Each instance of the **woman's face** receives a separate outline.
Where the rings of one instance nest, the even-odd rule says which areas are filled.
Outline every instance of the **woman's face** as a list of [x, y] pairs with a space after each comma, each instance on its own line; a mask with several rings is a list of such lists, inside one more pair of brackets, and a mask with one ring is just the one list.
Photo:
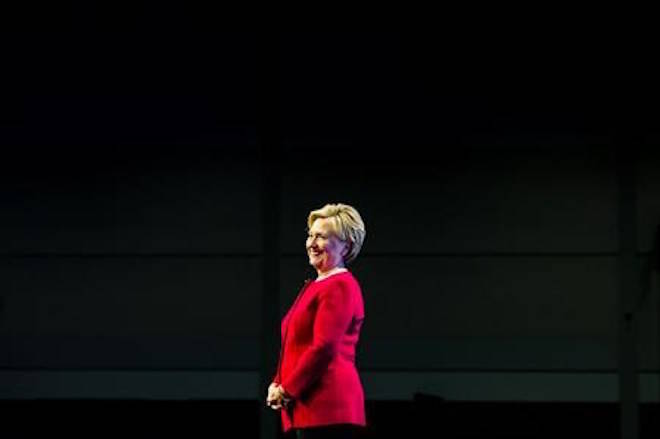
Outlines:
[[332, 231], [331, 224], [327, 218], [317, 218], [313, 223], [309, 230], [306, 242], [306, 247], [310, 265], [314, 266], [319, 272], [325, 272], [339, 266], [343, 266], [343, 254], [347, 247], [346, 242], [340, 240]]

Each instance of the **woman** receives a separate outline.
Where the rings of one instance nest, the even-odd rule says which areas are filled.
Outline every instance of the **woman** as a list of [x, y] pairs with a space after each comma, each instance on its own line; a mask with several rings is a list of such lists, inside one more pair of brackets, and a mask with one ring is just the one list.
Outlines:
[[352, 437], [358, 428], [366, 426], [363, 389], [355, 365], [355, 351], [364, 317], [364, 308], [360, 285], [345, 266], [356, 258], [362, 246], [365, 235], [364, 224], [357, 210], [347, 204], [327, 204], [323, 208], [310, 212], [308, 219], [308, 233], [306, 248], [310, 263], [317, 271], [316, 281], [307, 281], [282, 322], [282, 346], [277, 372], [268, 390], [267, 405], [281, 412], [283, 432], [295, 429], [298, 439]]

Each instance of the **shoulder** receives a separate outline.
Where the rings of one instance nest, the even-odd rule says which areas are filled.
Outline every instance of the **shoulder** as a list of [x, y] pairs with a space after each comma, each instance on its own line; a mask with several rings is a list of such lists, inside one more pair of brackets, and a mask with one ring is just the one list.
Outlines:
[[345, 272], [326, 279], [320, 289], [322, 294], [324, 293], [329, 294], [335, 293], [344, 294], [352, 294], [360, 292], [360, 287], [356, 278], [349, 272]]

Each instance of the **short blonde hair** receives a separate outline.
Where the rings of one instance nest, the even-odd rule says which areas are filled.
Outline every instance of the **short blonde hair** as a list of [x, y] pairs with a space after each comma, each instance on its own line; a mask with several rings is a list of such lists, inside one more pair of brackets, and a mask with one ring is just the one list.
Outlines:
[[366, 233], [364, 223], [358, 211], [353, 207], [349, 205], [340, 203], [328, 204], [321, 208], [310, 212], [307, 223], [309, 228], [311, 228], [315, 220], [321, 218], [327, 218], [332, 227], [334, 234], [343, 241], [348, 241], [350, 246], [349, 252], [344, 258], [344, 263], [348, 264], [356, 258], [362, 247]]

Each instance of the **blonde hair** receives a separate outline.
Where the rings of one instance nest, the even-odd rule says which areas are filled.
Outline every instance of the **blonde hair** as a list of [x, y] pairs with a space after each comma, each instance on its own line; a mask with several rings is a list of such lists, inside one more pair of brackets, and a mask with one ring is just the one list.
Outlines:
[[327, 218], [332, 227], [334, 234], [343, 241], [349, 241], [350, 250], [344, 258], [344, 263], [348, 264], [356, 258], [362, 247], [366, 233], [364, 223], [360, 215], [356, 209], [350, 205], [339, 203], [334, 204], [327, 204], [321, 208], [310, 212], [307, 220], [308, 228], [311, 228], [315, 220], [321, 218]]

